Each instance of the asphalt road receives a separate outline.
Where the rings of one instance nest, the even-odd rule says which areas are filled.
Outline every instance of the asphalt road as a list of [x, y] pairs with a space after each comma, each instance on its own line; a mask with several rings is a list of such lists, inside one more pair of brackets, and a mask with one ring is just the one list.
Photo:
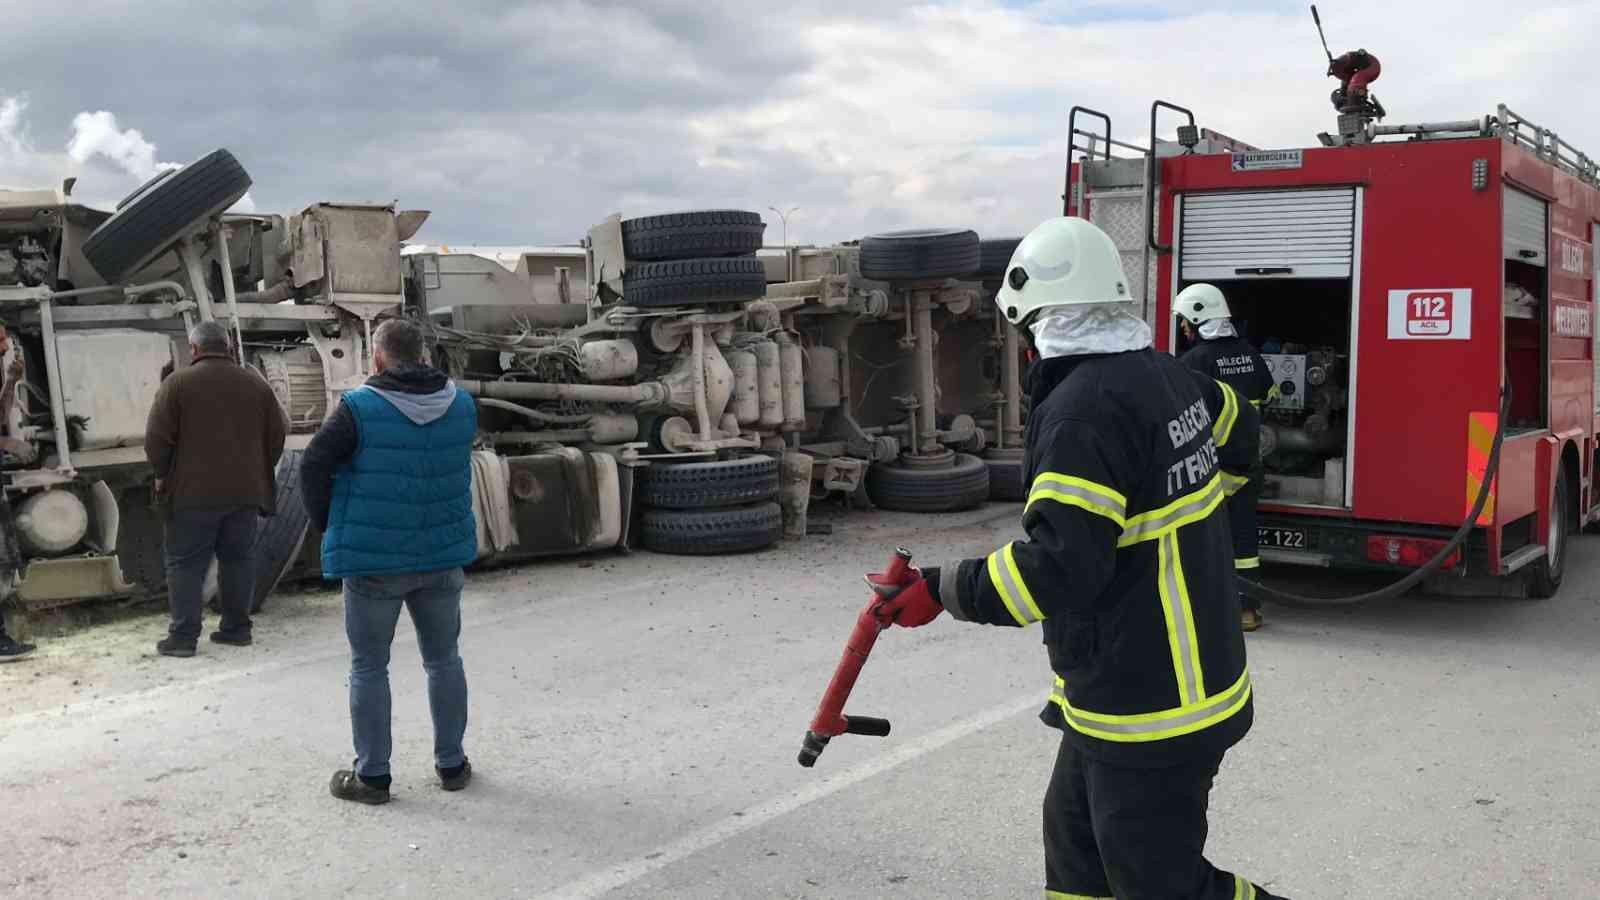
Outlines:
[[[986, 552], [1014, 531], [1014, 506], [945, 518], [858, 514], [839, 521], [835, 534], [753, 556], [702, 561], [640, 554], [557, 561], [471, 577], [462, 645], [472, 694], [468, 747], [478, 777], [466, 792], [446, 795], [433, 785], [423, 681], [408, 623], [402, 623], [395, 654], [395, 802], [373, 809], [330, 799], [327, 778], [350, 760], [344, 638], [336, 595], [275, 597], [248, 650], [205, 644], [191, 661], [154, 657], [161, 620], [137, 619], [59, 638], [44, 633], [39, 657], [0, 670], [0, 895], [24, 897], [546, 897], [819, 898], [1040, 897], [1039, 806], [1058, 738], [1036, 720], [1050, 681], [1038, 634], [940, 621], [922, 630], [886, 633], [859, 683], [850, 709], [894, 720], [891, 738], [838, 738], [813, 771], [795, 765], [799, 740], [864, 595], [860, 578], [903, 542], [929, 563]], [[1555, 601], [1410, 598], [1378, 607], [1306, 610], [1268, 607], [1269, 626], [1248, 639], [1258, 698], [1255, 729], [1228, 757], [1213, 796], [1211, 858], [1289, 897], [1515, 898], [1600, 896], [1600, 804], [1598, 538], [1576, 538], [1566, 587]]]

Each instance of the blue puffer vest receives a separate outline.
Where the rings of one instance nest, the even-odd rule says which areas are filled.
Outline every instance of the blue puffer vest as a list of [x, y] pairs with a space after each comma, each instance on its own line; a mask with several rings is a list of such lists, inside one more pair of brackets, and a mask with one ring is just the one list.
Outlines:
[[347, 392], [343, 398], [357, 422], [358, 451], [336, 472], [328, 526], [321, 545], [323, 574], [330, 579], [440, 571], [471, 564], [478, 552], [471, 486], [471, 447], [477, 429], [475, 401], [461, 390], [441, 416], [419, 425], [371, 386]]

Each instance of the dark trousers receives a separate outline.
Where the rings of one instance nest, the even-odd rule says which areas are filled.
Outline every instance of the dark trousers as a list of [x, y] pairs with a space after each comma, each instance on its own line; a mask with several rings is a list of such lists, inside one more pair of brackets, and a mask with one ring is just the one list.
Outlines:
[[255, 507], [182, 508], [171, 512], [165, 526], [165, 552], [171, 617], [170, 636], [187, 641], [196, 641], [201, 633], [204, 582], [212, 557], [217, 559], [221, 631], [235, 635], [249, 635], [252, 625], [249, 614], [254, 587], [255, 574], [252, 553], [258, 511]]
[[1044, 805], [1044, 835], [1047, 897], [1098, 900], [1271, 900], [1271, 895], [1245, 880], [1216, 868], [1202, 856], [1208, 830], [1208, 798], [1221, 756], [1167, 768], [1132, 768], [1110, 765], [1081, 753], [1064, 736]]
[[[1237, 490], [1227, 501], [1227, 507], [1232, 537], [1235, 569], [1242, 572], [1258, 569], [1260, 565], [1257, 523], [1257, 509], [1265, 470], [1259, 467], [1249, 472], [1249, 482]], [[1245, 609], [1260, 610], [1260, 600], [1241, 591], [1241, 602]]]

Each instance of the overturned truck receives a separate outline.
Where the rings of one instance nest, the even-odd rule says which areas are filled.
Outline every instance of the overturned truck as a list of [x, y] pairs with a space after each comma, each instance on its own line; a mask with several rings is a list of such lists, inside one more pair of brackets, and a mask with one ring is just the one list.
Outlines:
[[543, 248], [451, 248], [407, 243], [428, 215], [391, 206], [321, 203], [290, 216], [227, 213], [251, 182], [233, 155], [221, 150], [145, 184], [109, 212], [72, 202], [70, 182], [49, 191], [0, 191], [0, 308], [25, 363], [6, 430], [22, 446], [5, 458], [0, 585], [26, 610], [97, 598], [150, 596], [163, 592], [162, 526], [142, 448], [145, 419], [162, 376], [189, 361], [184, 333], [197, 321], [221, 320], [233, 334], [238, 358], [268, 381], [279, 399], [291, 436], [278, 470], [277, 509], [258, 529], [256, 609], [281, 580], [318, 572], [317, 539], [297, 492], [299, 452], [339, 400], [371, 372], [371, 331], [382, 317], [408, 315], [425, 324], [435, 362], [478, 400], [481, 435], [472, 463], [481, 565], [618, 548], [693, 554], [752, 551], [807, 532], [808, 506], [822, 497], [912, 512], [950, 511], [1021, 496], [1022, 404], [1017, 337], [993, 312], [992, 293], [1015, 244], [962, 230], [894, 232], [834, 247], [765, 247], [759, 214], [722, 210], [603, 220], [576, 246]]

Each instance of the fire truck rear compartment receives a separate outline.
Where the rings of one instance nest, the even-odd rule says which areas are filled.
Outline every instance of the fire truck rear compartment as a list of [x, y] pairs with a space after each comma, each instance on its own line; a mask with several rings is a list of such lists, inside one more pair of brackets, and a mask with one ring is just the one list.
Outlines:
[[1226, 295], [1238, 330], [1264, 356], [1277, 386], [1277, 395], [1261, 407], [1265, 475], [1262, 500], [1268, 503], [1342, 508], [1347, 507], [1345, 465], [1349, 431], [1351, 278], [1212, 280]]

